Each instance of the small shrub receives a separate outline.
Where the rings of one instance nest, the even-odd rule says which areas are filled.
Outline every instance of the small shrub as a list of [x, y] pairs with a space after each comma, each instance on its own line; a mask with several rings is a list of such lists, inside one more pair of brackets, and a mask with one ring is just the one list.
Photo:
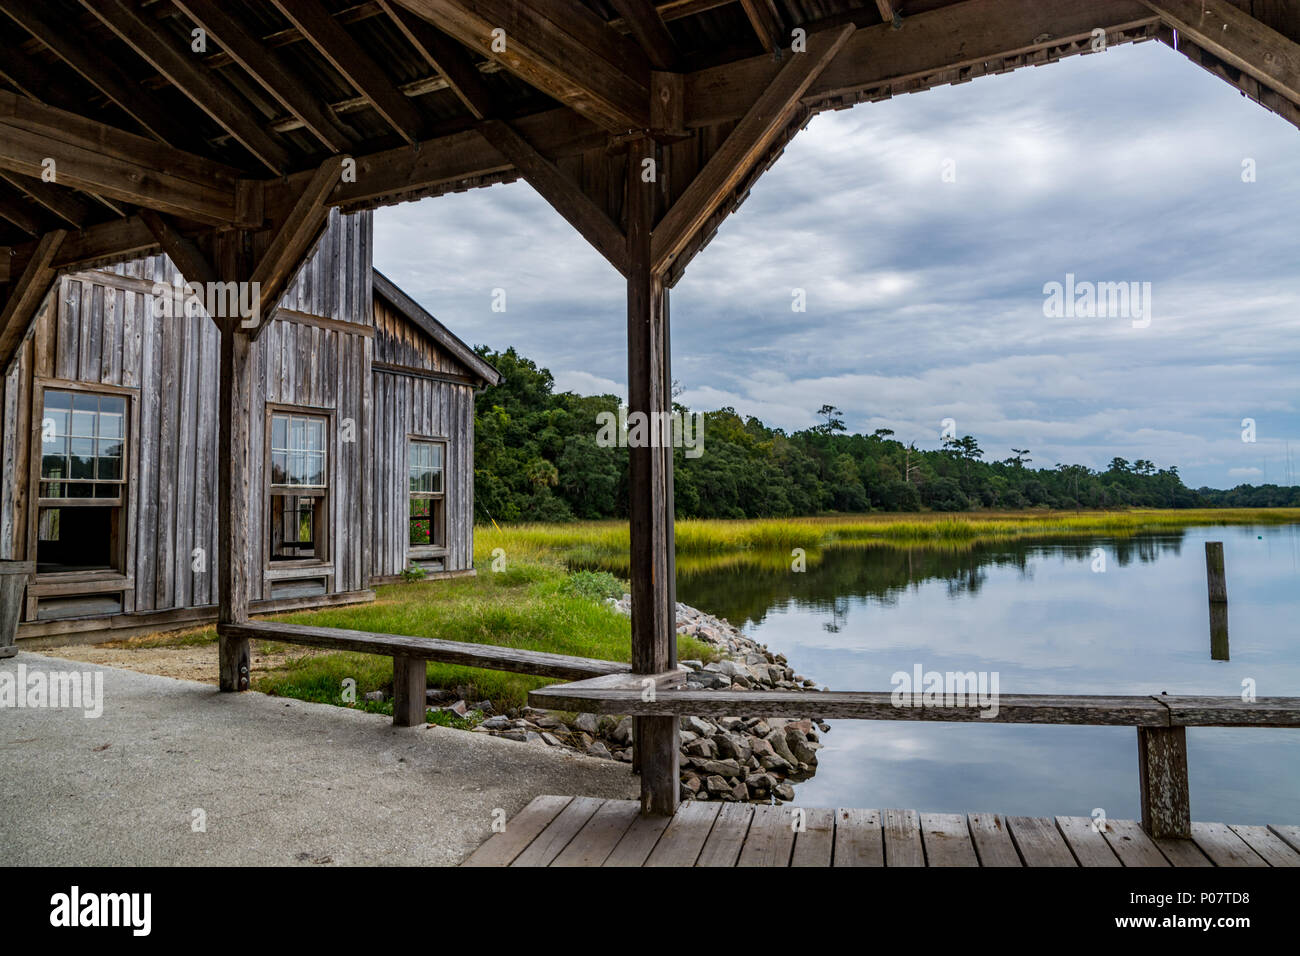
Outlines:
[[572, 595], [599, 602], [609, 598], [620, 598], [626, 591], [624, 582], [609, 572], [580, 570], [569, 573], [563, 589]]
[[405, 582], [412, 583], [422, 580], [427, 576], [427, 572], [423, 567], [412, 563], [401, 572], [401, 577]]

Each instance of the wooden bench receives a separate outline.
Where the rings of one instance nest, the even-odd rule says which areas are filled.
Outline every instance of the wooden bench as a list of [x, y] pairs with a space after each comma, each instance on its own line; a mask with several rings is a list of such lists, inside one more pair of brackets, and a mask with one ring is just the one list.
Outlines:
[[[529, 702], [536, 707], [597, 713], [642, 716], [815, 716], [826, 719], [894, 720], [1119, 726], [1133, 726], [1137, 728], [1143, 829], [1153, 837], [1190, 837], [1191, 821], [1186, 742], [1186, 727], [1300, 727], [1300, 698], [1259, 698], [1250, 703], [1234, 697], [999, 695], [995, 714], [972, 705], [898, 706], [890, 693], [844, 692], [677, 690], [682, 671], [661, 675], [617, 675], [543, 687], [529, 693]], [[642, 683], [648, 677], [656, 682], [655, 694], [647, 694]]]
[[629, 673], [630, 664], [497, 646], [419, 637], [280, 623], [251, 621], [243, 623], [218, 625], [218, 634], [232, 638], [287, 643], [335, 650], [391, 656], [394, 662], [393, 721], [396, 726], [417, 726], [426, 721], [426, 662], [433, 661], [545, 677], [576, 680]]

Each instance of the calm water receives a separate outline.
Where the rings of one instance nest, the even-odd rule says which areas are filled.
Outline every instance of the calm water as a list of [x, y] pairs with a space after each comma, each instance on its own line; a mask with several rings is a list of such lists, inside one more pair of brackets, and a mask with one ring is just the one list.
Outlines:
[[[680, 575], [678, 599], [726, 618], [789, 659], [796, 671], [834, 690], [890, 690], [894, 671], [997, 671], [1000, 693], [1240, 695], [1244, 678], [1254, 678], [1259, 696], [1300, 696], [1300, 527], [1206, 528], [1123, 539], [1104, 537], [990, 545], [962, 554], [926, 549], [831, 549], [803, 574], [747, 568]], [[1139, 818], [1136, 730], [1128, 728], [860, 721], [832, 721], [815, 777], [797, 787], [800, 803], [809, 806], [904, 807], [947, 812], [980, 810], [1040, 816], [1089, 815], [1100, 806], [1110, 818]], [[1193, 819], [1239, 823], [1300, 823], [1300, 731], [1261, 729], [1189, 729], [1188, 739]], [[1229, 593], [1228, 660], [1213, 660], [1204, 568], [1204, 541], [1223, 540]], [[1092, 571], [1097, 547], [1105, 554], [1105, 573]]]

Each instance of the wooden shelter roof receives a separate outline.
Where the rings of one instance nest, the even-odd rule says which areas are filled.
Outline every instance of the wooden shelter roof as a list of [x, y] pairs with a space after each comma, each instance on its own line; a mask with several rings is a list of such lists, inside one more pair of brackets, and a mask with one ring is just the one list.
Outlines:
[[[1283, 0], [460, 0], [0, 0], [0, 283], [11, 318], [25, 316], [32, 292], [19, 279], [190, 243], [209, 256], [213, 234], [231, 227], [252, 231], [255, 259], [272, 244], [296, 204], [364, 208], [525, 178], [622, 271], [626, 146], [636, 136], [653, 136], [662, 162], [653, 266], [669, 287], [790, 140], [814, 113], [1092, 52], [1098, 30], [1109, 45], [1157, 38], [1300, 126], [1300, 4]], [[324, 162], [353, 159], [356, 174], [319, 182], [318, 196], [305, 195]], [[299, 236], [286, 236], [280, 254], [304, 255], [321, 222], [314, 212]], [[0, 324], [0, 359], [8, 361], [19, 329]], [[796, 31], [804, 31], [808, 54], [794, 52]]]

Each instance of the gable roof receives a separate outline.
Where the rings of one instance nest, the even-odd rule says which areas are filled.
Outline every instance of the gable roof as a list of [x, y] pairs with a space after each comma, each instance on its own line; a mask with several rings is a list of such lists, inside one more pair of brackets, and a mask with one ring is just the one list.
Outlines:
[[372, 269], [374, 290], [422, 331], [465, 366], [485, 385], [498, 385], [503, 376], [498, 370], [479, 356], [432, 315], [377, 269]]

